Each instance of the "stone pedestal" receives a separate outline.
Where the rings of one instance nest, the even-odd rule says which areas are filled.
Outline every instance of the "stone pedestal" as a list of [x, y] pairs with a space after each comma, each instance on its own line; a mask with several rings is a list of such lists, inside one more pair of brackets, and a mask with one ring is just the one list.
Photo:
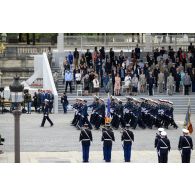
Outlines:
[[147, 52], [152, 52], [152, 40], [151, 33], [146, 33], [145, 36], [145, 46], [144, 51]]

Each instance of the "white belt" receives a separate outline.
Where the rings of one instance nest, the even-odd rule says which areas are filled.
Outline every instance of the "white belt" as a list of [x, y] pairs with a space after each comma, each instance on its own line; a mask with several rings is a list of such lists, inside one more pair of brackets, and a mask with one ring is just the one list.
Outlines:
[[192, 148], [189, 146], [185, 146], [187, 147], [181, 147], [184, 148]]
[[89, 141], [91, 139], [82, 139], [82, 141]]
[[107, 140], [111, 141], [111, 139], [103, 139], [107, 141], [109, 141]]
[[162, 149], [167, 149], [169, 147], [159, 147]]
[[125, 139], [123, 140], [126, 141], [132, 141], [129, 139], [130, 140]]

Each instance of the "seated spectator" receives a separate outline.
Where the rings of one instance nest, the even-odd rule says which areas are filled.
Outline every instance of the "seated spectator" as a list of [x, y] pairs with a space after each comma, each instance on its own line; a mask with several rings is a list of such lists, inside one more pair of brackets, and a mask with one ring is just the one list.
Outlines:
[[76, 85], [81, 84], [81, 75], [80, 70], [76, 70], [75, 78], [76, 80], [76, 84], [78, 84]]
[[125, 84], [126, 92], [129, 94], [131, 90], [131, 77], [129, 72], [125, 77]]

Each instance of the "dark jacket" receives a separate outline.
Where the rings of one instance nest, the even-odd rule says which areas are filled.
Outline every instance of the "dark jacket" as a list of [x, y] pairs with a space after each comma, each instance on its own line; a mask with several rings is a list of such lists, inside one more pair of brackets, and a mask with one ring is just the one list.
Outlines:
[[93, 139], [91, 131], [88, 129], [82, 129], [80, 134], [79, 141], [83, 142], [82, 143], [82, 145], [90, 145], [90, 142], [94, 140]]

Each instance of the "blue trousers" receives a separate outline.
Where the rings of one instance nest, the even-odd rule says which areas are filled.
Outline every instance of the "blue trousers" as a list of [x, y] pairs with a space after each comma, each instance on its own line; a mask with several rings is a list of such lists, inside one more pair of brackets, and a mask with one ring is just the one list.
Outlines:
[[112, 145], [104, 145], [103, 148], [104, 154], [104, 158], [105, 162], [111, 162], [111, 157]]
[[86, 145], [82, 144], [83, 160], [83, 162], [88, 162], [89, 158], [89, 151], [90, 145]]
[[125, 162], [130, 162], [131, 158], [131, 146], [132, 146], [130, 142], [124, 142], [123, 151], [124, 149], [124, 156]]
[[63, 107], [64, 113], [67, 113], [67, 103], [63, 103]]

